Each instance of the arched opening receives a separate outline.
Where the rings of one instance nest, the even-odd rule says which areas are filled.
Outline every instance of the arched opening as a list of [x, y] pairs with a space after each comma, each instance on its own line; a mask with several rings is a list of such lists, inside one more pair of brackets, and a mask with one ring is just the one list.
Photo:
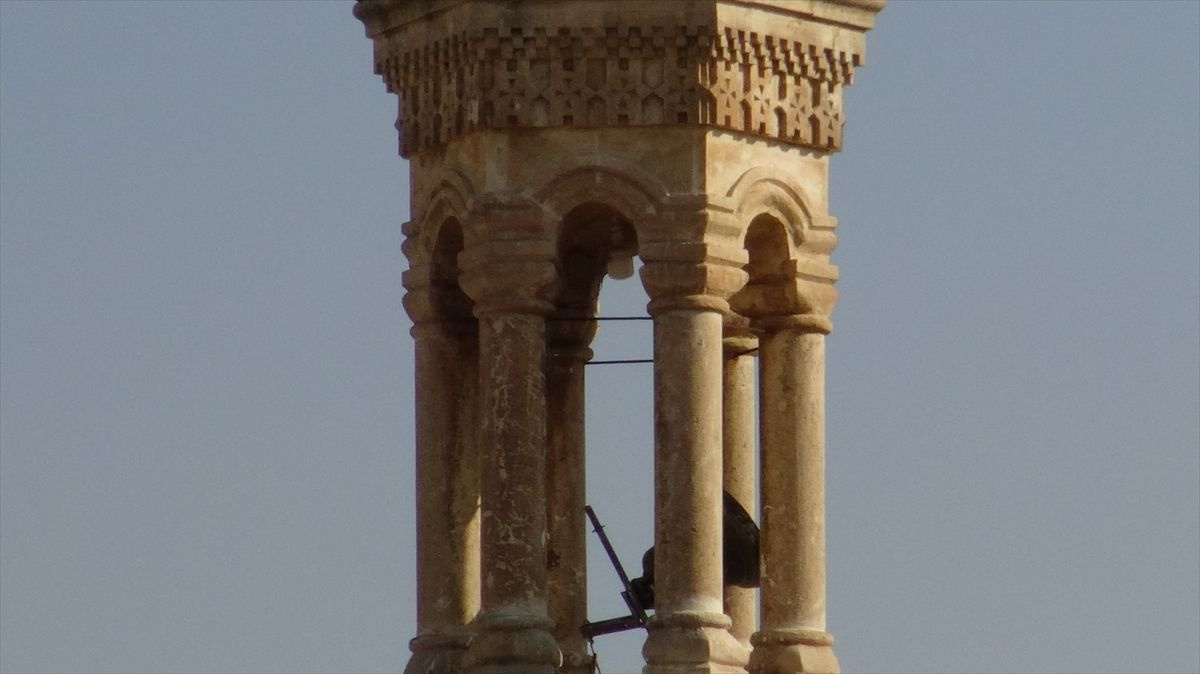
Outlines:
[[[731, 299], [730, 305], [737, 314], [729, 321], [733, 325], [749, 326], [754, 311], [763, 287], [775, 285], [786, 278], [786, 262], [792, 257], [787, 227], [775, 216], [763, 213], [753, 218], [748, 226], [744, 240], [744, 246], [748, 254], [748, 261], [745, 267], [749, 278], [743, 289]], [[759, 482], [757, 462], [757, 452], [750, 462], [754, 467], [743, 466], [742, 470], [751, 473], [751, 482], [757, 486]], [[746, 403], [752, 408], [753, 430], [758, 428], [758, 412], [756, 403]], [[752, 512], [757, 512], [755, 499], [748, 499], [744, 506]], [[758, 391], [758, 374], [756, 366], [753, 370], [754, 383], [751, 390]], [[757, 444], [757, 431], [749, 431], [753, 437], [750, 444]], [[757, 353], [757, 344], [752, 343], [753, 353]], [[750, 398], [756, 398], [757, 394], [752, 394]]]
[[[587, 368], [587, 501], [595, 509], [630, 579], [642, 574], [642, 555], [654, 542], [654, 366], [649, 363], [597, 365]], [[599, 620], [629, 614], [629, 609], [620, 596], [621, 584], [596, 535], [587, 531], [588, 619]], [[596, 361], [652, 359], [654, 352], [653, 323], [649, 320], [601, 321], [592, 345]], [[630, 279], [607, 277], [600, 288], [598, 303], [600, 317], [646, 316], [648, 297], [636, 272]], [[621, 653], [640, 653], [647, 636], [642, 629], [604, 635], [595, 642], [602, 663]], [[634, 257], [635, 269], [641, 262]]]
[[745, 245], [749, 258], [746, 268], [749, 277], [748, 286], [765, 284], [781, 280], [784, 273], [784, 265], [791, 255], [788, 232], [784, 224], [772, 215], [762, 214], [753, 219], [748, 227], [745, 239]]
[[[421, 490], [437, 484], [437, 498], [418, 502], [419, 536], [436, 537], [436, 542], [424, 541], [419, 552], [419, 573], [424, 579], [420, 601], [433, 625], [461, 627], [469, 624], [479, 611], [481, 460], [477, 429], [479, 417], [479, 347], [478, 324], [473, 315], [473, 302], [460, 287], [459, 253], [463, 250], [463, 230], [458, 220], [449, 217], [441, 223], [429, 253], [427, 307], [420, 308], [430, 321], [418, 323], [416, 361], [418, 404], [416, 475]], [[420, 302], [421, 294], [409, 295]]]
[[[753, 218], [747, 227], [743, 244], [749, 257], [745, 268], [749, 278], [746, 286], [730, 302], [735, 313], [726, 324], [726, 337], [733, 336], [734, 349], [726, 349], [725, 372], [724, 482], [728, 493], [738, 500], [760, 527], [763, 523], [760, 500], [762, 477], [759, 397], [762, 384], [759, 335], [751, 330], [751, 321], [760, 299], [762, 287], [773, 285], [783, 278], [791, 250], [787, 228], [777, 217], [764, 213]], [[734, 622], [731, 632], [743, 643], [749, 643], [750, 636], [758, 627], [761, 595], [757, 588], [758, 578], [755, 574], [753, 587], [727, 585], [725, 589], [725, 610]]]
[[631, 274], [632, 258], [637, 252], [636, 233], [631, 223], [615, 210], [603, 204], [591, 202], [573, 208], [560, 223], [558, 242], [558, 267], [560, 282], [556, 299], [556, 318], [591, 318], [594, 313], [601, 283], [606, 275], [627, 279]]
[[[642, 363], [583, 366], [586, 346], [592, 350], [591, 363], [650, 358], [654, 348], [650, 320], [612, 321], [595, 319], [646, 316], [646, 297], [640, 282], [634, 277], [638, 241], [632, 222], [614, 207], [600, 202], [587, 202], [570, 209], [560, 222], [558, 242], [559, 283], [554, 310], [547, 323], [549, 359], [547, 373], [548, 450], [547, 475], [549, 598], [551, 616], [564, 623], [556, 633], [566, 663], [588, 662], [587, 647], [578, 630], [583, 621], [610, 618], [628, 612], [620, 597], [621, 586], [605, 553], [583, 518], [582, 505], [591, 504], [607, 527], [607, 533], [631, 575], [638, 574], [640, 555], [650, 545], [653, 516], [653, 367]], [[604, 651], [640, 650], [645, 635], [637, 630], [605, 636]], [[570, 593], [583, 595], [572, 603]]]
[[458, 257], [464, 246], [463, 231], [459, 221], [449, 217], [439, 228], [431, 256], [430, 279], [432, 299], [439, 315], [456, 335], [474, 334], [476, 323], [473, 312], [473, 302], [460, 287], [459, 278], [461, 272], [458, 265]]

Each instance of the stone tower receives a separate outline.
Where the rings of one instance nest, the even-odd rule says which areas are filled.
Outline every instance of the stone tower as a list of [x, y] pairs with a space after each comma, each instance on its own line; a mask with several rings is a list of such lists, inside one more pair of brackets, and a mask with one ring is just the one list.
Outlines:
[[[842, 146], [843, 94], [864, 57], [864, 38], [884, 0], [359, 0], [354, 10], [374, 42], [375, 68], [398, 98], [399, 152], [411, 162], [411, 220], [405, 224], [405, 306], [415, 326], [418, 627], [407, 672], [586, 673], [591, 665], [578, 627], [587, 618], [585, 574], [583, 376], [601, 281], [638, 257], [654, 328], [654, 442], [656, 610], [643, 648], [647, 672], [831, 672], [839, 669], [826, 628], [824, 500], [824, 343], [836, 299], [835, 224], [827, 203], [828, 158]], [[754, 591], [722, 587], [722, 487], [750, 508], [761, 499], [761, 610]]]

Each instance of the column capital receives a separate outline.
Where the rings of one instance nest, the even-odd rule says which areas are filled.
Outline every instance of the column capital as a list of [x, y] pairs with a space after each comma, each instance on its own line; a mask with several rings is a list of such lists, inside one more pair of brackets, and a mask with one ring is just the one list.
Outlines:
[[753, 279], [730, 301], [734, 310], [750, 319], [754, 330], [798, 329], [807, 332], [829, 333], [832, 328], [831, 315], [838, 298], [836, 287], [837, 268], [820, 257], [804, 257], [784, 261], [779, 274], [760, 279]]
[[457, 284], [440, 281], [434, 277], [431, 265], [416, 265], [402, 274], [402, 281], [406, 291], [401, 302], [414, 325], [410, 333], [415, 338], [440, 337], [460, 337], [474, 333], [474, 321], [472, 315], [471, 301]]
[[564, 343], [558, 344], [548, 343], [548, 354], [552, 362], [561, 362], [567, 364], [577, 363], [581, 364], [589, 362], [593, 358], [594, 354], [593, 350], [589, 347], [585, 345], [577, 343]]
[[674, 310], [688, 310], [711, 311], [728, 314], [730, 309], [728, 300], [746, 283], [747, 275], [743, 267], [748, 258], [744, 250], [731, 247], [723, 247], [705, 242], [673, 242], [645, 243], [641, 247], [640, 254], [644, 263], [641, 272], [642, 283], [651, 299], [648, 309], [651, 315]]
[[519, 313], [547, 315], [554, 309], [552, 301], [557, 276], [554, 264], [555, 249], [553, 242], [541, 240], [492, 240], [468, 246], [459, 256], [459, 264], [463, 270], [460, 281], [465, 291], [475, 303], [475, 316], [498, 313]]
[[595, 318], [595, 304], [583, 310], [577, 307], [560, 307], [547, 319], [547, 344], [553, 357], [565, 357], [571, 360], [588, 361], [592, 356], [592, 351], [588, 347], [597, 332], [597, 322]]
[[723, 333], [723, 346], [725, 358], [731, 358], [747, 354], [758, 348], [758, 339], [751, 327], [749, 319], [731, 311], [725, 318]]

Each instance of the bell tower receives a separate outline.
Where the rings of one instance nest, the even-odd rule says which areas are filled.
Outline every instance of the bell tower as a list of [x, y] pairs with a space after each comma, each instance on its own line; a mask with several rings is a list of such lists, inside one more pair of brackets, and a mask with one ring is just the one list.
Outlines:
[[[398, 99], [399, 152], [411, 162], [411, 220], [405, 224], [405, 301], [415, 339], [418, 625], [406, 673], [585, 673], [592, 667], [579, 627], [587, 619], [585, 571], [584, 378], [600, 283], [639, 256], [654, 329], [654, 553], [656, 605], [643, 650], [647, 672], [837, 672], [838, 665], [826, 627], [824, 476], [824, 347], [836, 298], [835, 225], [827, 199], [829, 157], [842, 147], [843, 93], [864, 58], [864, 38], [884, 0], [359, 0], [353, 10], [374, 42], [375, 68]], [[761, 591], [724, 586], [722, 576], [722, 490], [752, 509], [761, 500]]]

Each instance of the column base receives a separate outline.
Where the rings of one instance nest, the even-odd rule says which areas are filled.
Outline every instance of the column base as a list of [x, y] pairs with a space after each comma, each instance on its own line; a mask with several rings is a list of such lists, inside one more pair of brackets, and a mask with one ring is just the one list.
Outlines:
[[430, 633], [420, 635], [410, 641], [410, 650], [413, 654], [404, 670], [404, 674], [459, 674], [462, 670], [462, 658], [473, 637], [471, 632], [463, 630], [461, 631]]
[[754, 634], [750, 640], [753, 646], [748, 671], [752, 674], [839, 674], [840, 667], [833, 649], [833, 637], [826, 631], [798, 628], [765, 630]]
[[649, 635], [643, 649], [643, 655], [647, 664], [643, 670], [643, 674], [745, 674], [749, 654], [748, 649], [730, 634], [731, 619], [721, 613], [690, 611], [683, 611], [650, 619], [648, 626]]
[[473, 674], [555, 674], [561, 664], [562, 657], [555, 640], [549, 631], [554, 623], [544, 616], [522, 612], [496, 611], [480, 615], [473, 623], [476, 634], [462, 660], [463, 671]]
[[558, 674], [594, 674], [593, 659], [588, 652], [587, 642], [581, 636], [578, 640], [558, 641], [562, 655], [562, 663]]

